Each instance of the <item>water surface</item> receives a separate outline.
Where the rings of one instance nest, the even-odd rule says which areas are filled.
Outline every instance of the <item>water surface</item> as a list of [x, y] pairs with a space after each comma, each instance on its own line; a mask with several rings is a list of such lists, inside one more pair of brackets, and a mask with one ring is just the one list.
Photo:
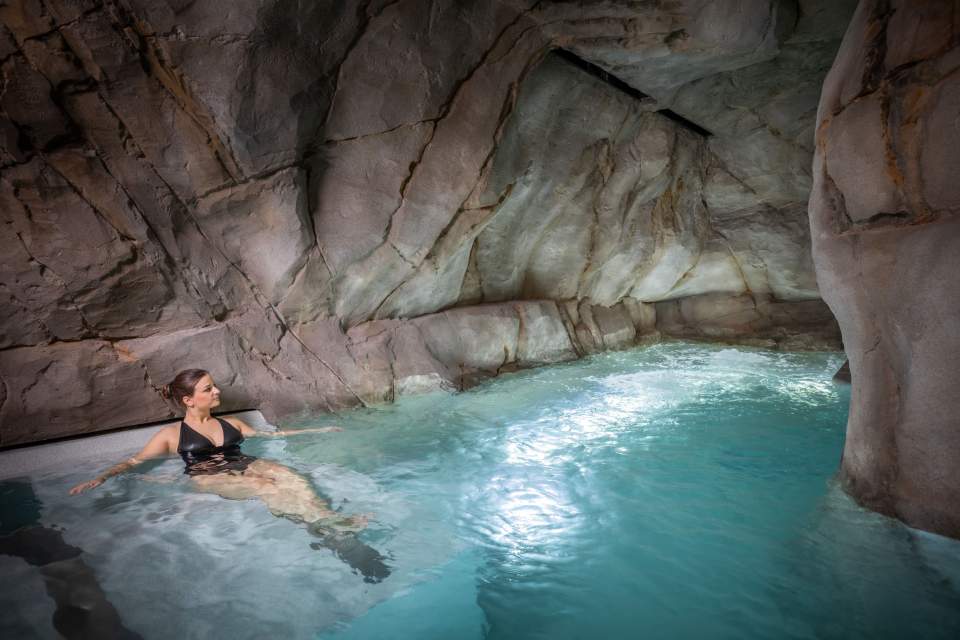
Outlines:
[[[861, 509], [841, 492], [833, 479], [842, 448], [850, 388], [830, 382], [842, 354], [784, 354], [744, 348], [672, 343], [504, 376], [463, 394], [409, 398], [394, 405], [348, 412], [336, 419], [346, 432], [244, 443], [245, 452], [281, 461], [309, 476], [321, 493], [344, 511], [376, 514], [363, 540], [390, 557], [394, 573], [381, 584], [367, 584], [327, 550], [313, 551], [305, 529], [270, 515], [258, 501], [232, 501], [190, 491], [178, 461], [165, 461], [145, 473], [116, 478], [92, 493], [69, 499], [65, 489], [104, 467], [102, 460], [29, 478], [40, 503], [44, 526], [61, 528], [65, 541], [78, 547], [127, 627], [148, 638], [260, 637], [325, 638], [953, 638], [960, 637], [960, 545]], [[20, 559], [1, 555], [0, 636], [27, 631], [50, 638], [53, 604], [36, 569]], [[327, 424], [330, 419], [305, 417], [297, 425]]]

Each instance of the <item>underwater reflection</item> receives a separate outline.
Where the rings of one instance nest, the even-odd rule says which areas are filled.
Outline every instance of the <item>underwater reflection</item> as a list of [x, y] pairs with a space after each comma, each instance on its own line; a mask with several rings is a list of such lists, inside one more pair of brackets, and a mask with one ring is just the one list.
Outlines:
[[[841, 488], [838, 481], [832, 481], [827, 493], [808, 517], [806, 524], [784, 549], [782, 559], [783, 574], [791, 580], [771, 581], [769, 586], [784, 618], [820, 638], [896, 638], [917, 636], [917, 619], [924, 620], [928, 631], [935, 630], [947, 637], [960, 637], [960, 618], [943, 616], [944, 611], [960, 611], [960, 592], [957, 581], [960, 576], [960, 561], [956, 560], [956, 541], [911, 529], [897, 521], [860, 508]], [[909, 597], [911, 584], [938, 585], [945, 588], [929, 589], [924, 599]], [[821, 585], [825, 588], [800, 591], [788, 588], [799, 580], [802, 584]], [[942, 561], [949, 556], [954, 556], [954, 566]]]
[[51, 622], [55, 630], [65, 638], [103, 638], [140, 639], [140, 635], [126, 628], [101, 587], [94, 571], [83, 561], [81, 549], [67, 543], [64, 539], [62, 530], [41, 524], [41, 503], [29, 481], [15, 480], [0, 484], [0, 554], [19, 558], [37, 568], [42, 577], [48, 594], [54, 600], [55, 608]]

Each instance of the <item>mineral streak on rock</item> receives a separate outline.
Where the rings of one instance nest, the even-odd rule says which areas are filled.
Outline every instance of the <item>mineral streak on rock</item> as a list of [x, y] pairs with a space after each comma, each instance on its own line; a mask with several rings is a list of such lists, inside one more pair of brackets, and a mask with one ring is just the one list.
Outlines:
[[957, 70], [960, 66], [960, 14], [956, 3], [944, 0], [918, 3], [888, 0], [862, 0], [825, 82], [819, 108], [810, 215], [814, 258], [822, 294], [837, 318], [842, 331], [853, 387], [841, 475], [847, 490], [864, 505], [899, 518], [913, 526], [960, 538], [960, 428], [956, 374], [960, 369], [960, 216], [960, 188], [955, 171], [960, 135], [957, 118], [960, 96]]
[[[271, 418], [304, 410], [333, 410], [425, 391], [461, 389], [486, 376], [672, 336], [745, 341], [783, 348], [839, 347], [839, 333], [814, 279], [806, 212], [818, 92], [853, 8], [853, 0], [700, 0], [624, 2], [397, 0], [318, 1], [238, 0], [225, 12], [221, 3], [153, 0], [21, 0], [0, 5], [0, 249], [0, 447], [171, 418], [155, 389], [187, 365], [207, 367], [226, 389], [224, 409], [262, 408]], [[880, 154], [854, 173], [834, 172], [829, 192], [849, 199], [833, 224], [840, 232], [940, 220], [954, 203], [952, 184], [937, 167], [953, 144], [916, 121], [918, 116], [947, 129], [952, 87], [936, 80], [951, 71], [934, 17], [911, 37], [922, 56], [898, 39], [869, 60], [887, 70], [913, 66], [926, 84], [897, 84], [879, 72], [858, 76], [870, 86], [837, 88], [848, 102], [864, 94], [850, 123], [851, 136], [892, 119], [905, 123], [875, 142]], [[840, 138], [826, 156], [845, 164], [853, 155]], [[876, 180], [876, 190], [845, 193], [859, 179]], [[863, 361], [850, 356], [859, 379]]]

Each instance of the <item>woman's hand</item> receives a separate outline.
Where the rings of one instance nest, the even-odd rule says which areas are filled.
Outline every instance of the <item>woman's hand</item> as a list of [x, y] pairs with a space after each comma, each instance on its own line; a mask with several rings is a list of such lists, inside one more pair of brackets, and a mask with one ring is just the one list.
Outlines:
[[115, 465], [94, 479], [77, 485], [69, 490], [69, 495], [75, 495], [103, 484], [110, 477], [123, 473], [140, 464], [147, 459], [158, 457], [175, 451], [179, 435], [179, 425], [171, 425], [157, 431], [140, 452], [129, 458], [125, 461]]
[[84, 491], [100, 486], [106, 479], [99, 477], [92, 480], [85, 482], [79, 484], [70, 489], [69, 494], [72, 495], [76, 495]]
[[328, 426], [330, 427], [300, 429], [292, 430], [279, 430], [272, 432], [255, 432], [259, 435], [264, 435], [276, 437], [286, 437], [303, 434], [314, 433], [343, 432], [343, 428], [336, 426]]
[[337, 426], [333, 426], [318, 428], [312, 428], [289, 430], [281, 430], [269, 431], [255, 430], [244, 424], [245, 429], [240, 432], [247, 437], [286, 437], [312, 433], [343, 432], [342, 428]]

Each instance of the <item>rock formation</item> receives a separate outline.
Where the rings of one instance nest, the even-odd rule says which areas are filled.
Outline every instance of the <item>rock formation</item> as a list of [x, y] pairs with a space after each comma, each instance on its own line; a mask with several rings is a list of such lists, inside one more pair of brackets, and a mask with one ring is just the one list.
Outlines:
[[184, 3], [171, 0], [19, 0], [0, 6], [0, 167], [0, 247], [0, 446], [162, 420], [174, 415], [155, 390], [184, 366], [206, 366], [226, 389], [224, 409], [259, 407], [273, 417], [303, 410], [331, 410], [427, 390], [461, 388], [479, 377], [668, 336], [745, 340], [783, 348], [839, 346], [837, 327], [818, 290], [809, 249], [808, 204], [816, 99], [854, 5], [850, 0], [718, 0], [574, 2], [414, 0], [290, 3], [271, 0]]
[[960, 433], [954, 376], [960, 369], [960, 217], [960, 183], [951, 177], [960, 144], [960, 46], [960, 12], [956, 3], [944, 0], [919, 3], [887, 0], [862, 0], [824, 86], [819, 108], [813, 191], [810, 210], [814, 254], [821, 291], [840, 323], [853, 381], [851, 406], [841, 473], [848, 490], [864, 505], [900, 518], [913, 526], [960, 538]]

